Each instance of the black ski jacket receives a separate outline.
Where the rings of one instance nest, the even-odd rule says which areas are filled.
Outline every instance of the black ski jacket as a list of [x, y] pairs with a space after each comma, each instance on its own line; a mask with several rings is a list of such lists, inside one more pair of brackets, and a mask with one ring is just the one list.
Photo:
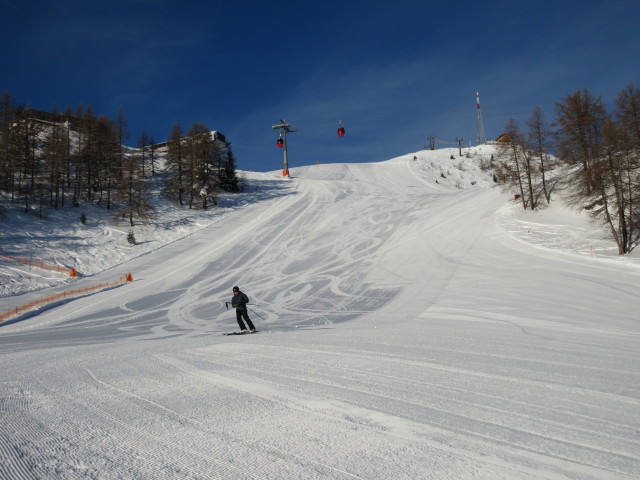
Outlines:
[[233, 307], [235, 307], [237, 311], [243, 311], [247, 310], [246, 304], [249, 303], [249, 299], [247, 295], [242, 292], [239, 292], [239, 294], [233, 296], [230, 303], [231, 303]]

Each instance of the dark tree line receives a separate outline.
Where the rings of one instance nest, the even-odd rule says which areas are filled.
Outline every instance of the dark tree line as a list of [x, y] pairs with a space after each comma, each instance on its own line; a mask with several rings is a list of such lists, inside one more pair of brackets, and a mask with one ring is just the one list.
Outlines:
[[165, 182], [165, 194], [176, 201], [179, 205], [194, 208], [200, 207], [206, 209], [211, 201], [215, 201], [215, 192], [221, 189], [226, 191], [235, 192], [239, 191], [235, 168], [235, 159], [229, 145], [223, 150], [215, 141], [210, 130], [203, 123], [195, 123], [189, 130], [185, 136], [180, 125], [175, 125], [167, 143], [167, 150], [166, 171], [170, 174]]
[[495, 179], [507, 189], [517, 191], [524, 209], [536, 209], [541, 198], [548, 203], [551, 199], [548, 172], [554, 167], [547, 152], [554, 150], [558, 163], [567, 167], [568, 175], [563, 180], [568, 192], [571, 205], [588, 212], [593, 219], [607, 227], [616, 242], [620, 256], [633, 250], [640, 240], [640, 90], [631, 84], [618, 94], [613, 112], [609, 112], [601, 99], [585, 88], [567, 96], [556, 104], [556, 120], [549, 125], [538, 107], [527, 122], [527, 131], [523, 132], [512, 118], [507, 122], [505, 133], [498, 141], [498, 163]]
[[41, 112], [15, 103], [10, 94], [1, 94], [0, 99], [0, 192], [12, 202], [22, 204], [26, 212], [37, 208], [41, 215], [44, 209], [89, 204], [103, 206], [116, 217], [127, 218], [133, 227], [134, 218], [143, 220], [151, 216], [150, 188], [152, 178], [160, 173], [164, 174], [165, 194], [190, 208], [207, 208], [214, 203], [218, 189], [234, 192], [238, 191], [235, 162], [230, 146], [220, 147], [204, 124], [194, 124], [184, 137], [179, 126], [174, 129], [167, 145], [166, 171], [158, 171], [159, 154], [155, 140], [142, 131], [136, 148], [125, 147], [128, 136], [124, 113], [120, 109], [115, 121], [103, 116], [97, 117], [91, 108], [68, 109], [63, 112]]

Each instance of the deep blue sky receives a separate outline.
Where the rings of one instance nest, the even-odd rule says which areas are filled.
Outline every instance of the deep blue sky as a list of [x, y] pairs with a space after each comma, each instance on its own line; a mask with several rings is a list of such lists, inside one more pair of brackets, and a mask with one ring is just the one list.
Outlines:
[[[239, 168], [266, 171], [282, 169], [282, 150], [275, 146], [277, 135], [270, 127], [284, 117], [299, 130], [289, 136], [290, 167], [316, 163], [379, 161], [422, 149], [430, 135], [449, 141], [459, 137], [476, 144], [475, 92], [479, 89], [487, 139], [498, 137], [510, 115], [523, 124], [536, 105], [542, 106], [550, 122], [554, 117], [554, 105], [565, 96], [585, 87], [611, 104], [619, 92], [630, 83], [640, 86], [640, 4], [637, 0], [495, 1], [317, 1], [63, 0], [0, 0], [0, 49], [1, 55], [0, 92], [8, 92], [18, 101], [39, 109], [92, 106], [95, 112], [114, 119], [122, 106], [128, 124], [129, 144], [136, 145], [141, 129], [163, 142], [177, 122], [186, 130], [196, 121], [225, 134], [232, 143]], [[337, 121], [342, 119], [348, 135], [340, 139], [336, 134]]]

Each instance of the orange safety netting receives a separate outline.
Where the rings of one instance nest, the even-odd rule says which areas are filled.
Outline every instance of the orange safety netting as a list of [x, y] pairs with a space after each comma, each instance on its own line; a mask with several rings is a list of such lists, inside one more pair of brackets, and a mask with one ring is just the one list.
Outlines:
[[128, 274], [113, 282], [103, 283], [78, 289], [64, 291], [50, 296], [37, 299], [28, 303], [8, 310], [4, 312], [0, 313], [0, 324], [18, 315], [35, 308], [61, 299], [96, 291], [116, 286], [123, 283], [134, 281], [130, 272]]
[[36, 261], [8, 256], [9, 255], [0, 254], [0, 257], [5, 259], [26, 265], [35, 266], [43, 269], [65, 273], [72, 277], [76, 277], [80, 275], [78, 273], [74, 268], [68, 269], [70, 268], [61, 267], [57, 265], [48, 264], [44, 262], [40, 261]]

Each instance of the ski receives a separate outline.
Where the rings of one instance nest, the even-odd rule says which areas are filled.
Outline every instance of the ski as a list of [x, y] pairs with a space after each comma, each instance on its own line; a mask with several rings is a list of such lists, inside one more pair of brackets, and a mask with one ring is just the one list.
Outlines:
[[234, 332], [229, 332], [223, 333], [221, 334], [225, 336], [232, 335], [241, 335], [257, 333], [259, 332], [256, 330], [252, 332], [248, 331]]

